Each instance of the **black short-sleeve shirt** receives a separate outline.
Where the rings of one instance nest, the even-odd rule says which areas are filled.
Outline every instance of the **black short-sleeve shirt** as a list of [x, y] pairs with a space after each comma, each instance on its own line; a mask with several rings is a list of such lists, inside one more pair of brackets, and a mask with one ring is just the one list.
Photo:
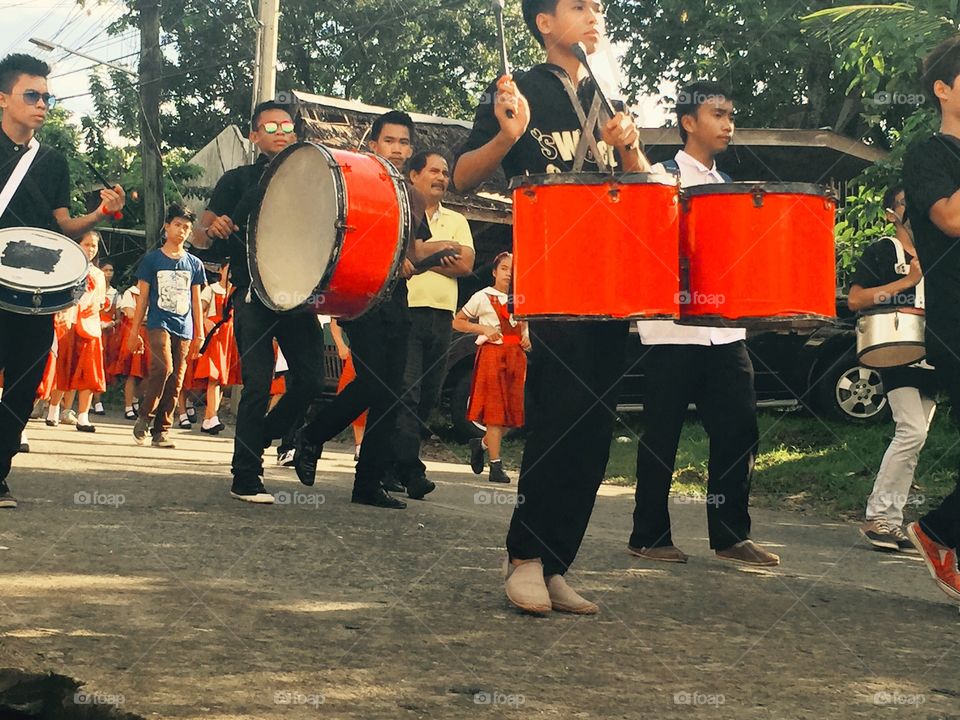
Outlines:
[[[897, 257], [894, 245], [890, 238], [882, 238], [866, 248], [858, 261], [850, 283], [865, 288], [874, 288], [894, 282], [904, 276], [896, 271]], [[936, 390], [935, 378], [932, 370], [918, 367], [900, 367], [879, 371], [885, 392], [902, 387], [914, 387], [920, 389], [923, 394], [932, 397]], [[896, 294], [878, 306], [914, 307], [916, 291], [914, 287], [908, 291]], [[909, 265], [913, 258], [911, 254], [905, 251], [905, 262]]]
[[222, 243], [226, 241], [226, 255], [230, 261], [230, 280], [238, 289], [250, 287], [250, 278], [247, 260], [247, 237], [250, 214], [256, 208], [262, 197], [260, 182], [270, 160], [262, 154], [254, 164], [242, 166], [226, 172], [220, 179], [215, 187], [208, 204], [207, 209], [218, 216], [226, 215], [240, 228], [225, 241], [215, 240], [212, 250]]
[[[514, 72], [514, 80], [530, 106], [530, 120], [527, 130], [505, 156], [501, 164], [508, 179], [520, 175], [558, 172], [571, 172], [578, 143], [581, 136], [581, 124], [562, 82], [555, 73], [567, 74], [562, 68], [551, 64], [539, 64], [525, 72]], [[500, 126], [494, 112], [494, 101], [497, 91], [497, 85], [495, 80], [488, 88], [475, 114], [473, 129], [466, 142], [456, 151], [456, 157], [484, 146], [499, 133]], [[595, 86], [590, 79], [583, 79], [577, 87], [577, 94], [585, 114], [589, 112], [595, 93]], [[601, 142], [599, 130], [595, 133], [601, 152], [607, 153], [606, 164], [619, 167], [619, 158], [615, 151]], [[583, 172], [597, 172], [599, 168], [592, 152], [588, 151]]]
[[[54, 210], [70, 207], [70, 182], [68, 165], [64, 157], [58, 152], [41, 144], [26, 176], [0, 219], [0, 228], [23, 226], [40, 228], [62, 233], [53, 215]], [[4, 187], [24, 154], [29, 146], [15, 143], [0, 129], [0, 190]]]
[[926, 345], [931, 364], [939, 365], [938, 359], [954, 359], [960, 352], [960, 245], [957, 238], [949, 237], [934, 224], [930, 217], [931, 207], [940, 200], [951, 197], [960, 187], [960, 140], [945, 135], [937, 135], [910, 145], [904, 160], [903, 179], [907, 205], [907, 213], [914, 233], [915, 243], [925, 279], [925, 303], [927, 326]]

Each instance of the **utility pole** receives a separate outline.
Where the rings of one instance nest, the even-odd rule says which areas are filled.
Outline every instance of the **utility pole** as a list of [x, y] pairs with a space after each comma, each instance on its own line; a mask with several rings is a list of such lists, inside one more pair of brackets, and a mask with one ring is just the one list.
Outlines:
[[276, 96], [276, 71], [278, 48], [279, 20], [279, 0], [260, 0], [258, 22], [259, 34], [257, 85], [255, 87], [254, 104], [267, 101], [274, 100]]
[[160, 105], [162, 70], [162, 56], [160, 48], [160, 0], [136, 0], [140, 16], [141, 48], [139, 70], [139, 90], [140, 110], [139, 117], [143, 174], [143, 195], [147, 249], [159, 241], [164, 217], [163, 169], [160, 145]]

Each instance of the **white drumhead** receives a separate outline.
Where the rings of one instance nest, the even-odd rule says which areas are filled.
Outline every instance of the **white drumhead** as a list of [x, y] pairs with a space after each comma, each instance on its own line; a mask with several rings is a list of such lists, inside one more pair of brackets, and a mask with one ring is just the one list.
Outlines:
[[266, 189], [257, 220], [254, 257], [261, 284], [259, 289], [277, 310], [292, 310], [309, 300], [326, 272], [335, 245], [340, 201], [327, 154], [314, 145], [307, 144], [295, 149], [274, 168]]
[[28, 227], [15, 227], [0, 230], [0, 283], [13, 289], [36, 290], [54, 290], [66, 288], [76, 285], [87, 275], [89, 266], [86, 255], [76, 242], [67, 237], [51, 231]]

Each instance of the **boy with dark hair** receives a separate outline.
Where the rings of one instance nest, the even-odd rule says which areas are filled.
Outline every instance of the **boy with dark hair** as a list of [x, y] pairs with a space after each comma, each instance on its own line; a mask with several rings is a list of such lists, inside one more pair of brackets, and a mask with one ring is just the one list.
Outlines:
[[[527, 438], [517, 493], [525, 499], [514, 511], [507, 540], [506, 596], [521, 610], [540, 613], [554, 610], [584, 614], [597, 613], [599, 608], [576, 593], [563, 578], [579, 550], [607, 463], [628, 331], [627, 322], [530, 322], [533, 356], [528, 384], [542, 413]], [[523, 0], [523, 14], [529, 29], [546, 50], [546, 62], [493, 83], [477, 110], [472, 133], [458, 154], [454, 171], [455, 186], [466, 192], [492, 175], [501, 164], [507, 177], [577, 170], [575, 156], [583, 155], [582, 171], [596, 172], [604, 168], [620, 172], [649, 170], [649, 165], [639, 149], [639, 134], [631, 118], [621, 112], [584, 132], [583, 123], [600, 100], [587, 72], [570, 46], [582, 42], [588, 54], [594, 52], [601, 38], [602, 15], [599, 4], [590, 0]], [[589, 152], [576, 153], [579, 142], [589, 144]], [[585, 248], [593, 238], [583, 238]]]
[[[0, 62], [0, 195], [8, 196], [0, 207], [0, 228], [24, 226], [50, 230], [75, 238], [81, 237], [110, 215], [122, 209], [125, 196], [121, 187], [101, 191], [101, 206], [92, 213], [72, 219], [69, 212], [71, 187], [67, 162], [57, 151], [41, 146], [34, 136], [55, 104], [56, 98], [48, 92], [47, 79], [49, 68], [44, 62], [26, 54], [11, 54]], [[15, 508], [17, 504], [6, 482], [14, 455], [20, 451], [20, 438], [30, 414], [53, 339], [53, 315], [20, 314], [0, 309], [0, 366], [5, 372], [5, 389], [0, 402], [0, 508]], [[20, 182], [12, 179], [19, 166], [22, 172]]]
[[[250, 140], [260, 153], [256, 162], [227, 172], [219, 180], [192, 236], [191, 245], [204, 250], [214, 245], [225, 246], [225, 253], [230, 262], [230, 279], [234, 287], [231, 301], [237, 342], [240, 355], [243, 390], [238, 410], [232, 468], [231, 496], [242, 501], [264, 504], [273, 503], [274, 497], [263, 487], [263, 449], [288, 433], [304, 414], [309, 404], [320, 395], [323, 381], [323, 335], [316, 316], [311, 313], [277, 313], [266, 307], [252, 290], [247, 259], [247, 226], [249, 217], [260, 201], [259, 183], [270, 161], [284, 149], [296, 141], [294, 121], [286, 107], [273, 101], [257, 105], [252, 114]], [[274, 338], [288, 363], [287, 392], [268, 414], [269, 393], [274, 371]]]
[[146, 253], [137, 271], [139, 294], [129, 340], [129, 351], [142, 353], [144, 344], [139, 329], [145, 318], [150, 349], [150, 368], [142, 387], [144, 395], [133, 431], [136, 444], [143, 444], [147, 430], [152, 423], [152, 447], [173, 448], [175, 444], [165, 435], [171, 426], [189, 358], [195, 357], [203, 341], [204, 329], [199, 294], [205, 283], [205, 273], [201, 260], [185, 251], [184, 244], [191, 232], [196, 217], [193, 212], [173, 203], [167, 210], [164, 227], [165, 240], [162, 246]]
[[372, 125], [368, 145], [369, 150], [389, 160], [399, 171], [403, 172], [405, 163], [412, 156], [415, 133], [415, 126], [412, 119], [406, 112], [392, 110], [377, 118]]
[[[906, 208], [913, 232], [920, 266], [924, 269], [927, 359], [936, 369], [939, 384], [949, 393], [953, 421], [960, 422], [960, 314], [960, 148], [960, 35], [942, 43], [929, 54], [923, 65], [923, 81], [930, 101], [936, 104], [941, 116], [940, 132], [933, 137], [918, 141], [910, 146], [904, 160], [903, 180], [906, 197]], [[960, 573], [957, 556], [960, 545], [960, 478], [958, 474], [956, 487], [941, 505], [907, 527], [907, 534], [920, 552], [938, 587], [955, 600], [960, 600]]]
[[[745, 344], [746, 330], [733, 328], [684, 326], [668, 320], [638, 322], [639, 336], [644, 346], [644, 430], [638, 446], [633, 530], [628, 543], [628, 551], [639, 558], [684, 563], [688, 556], [672, 543], [668, 501], [679, 440], [689, 404], [694, 402], [710, 441], [707, 514], [709, 543], [719, 559], [755, 566], [779, 565], [779, 557], [750, 540], [749, 492], [759, 440], [753, 368]], [[684, 187], [727, 182], [731, 179], [717, 169], [715, 157], [727, 149], [734, 131], [734, 105], [727, 92], [715, 83], [700, 81], [681, 89], [676, 107], [678, 127], [685, 146], [674, 158], [654, 167], [655, 171], [677, 174]]]

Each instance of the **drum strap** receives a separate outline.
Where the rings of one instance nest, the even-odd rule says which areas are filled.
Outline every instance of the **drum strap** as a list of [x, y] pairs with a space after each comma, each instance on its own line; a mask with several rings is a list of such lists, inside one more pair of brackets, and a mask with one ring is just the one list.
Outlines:
[[584, 111], [576, 91], [568, 75], [556, 70], [551, 70], [561, 83], [566, 91], [581, 125], [581, 135], [575, 156], [572, 171], [581, 172], [588, 150], [592, 150], [598, 166], [601, 172], [607, 172], [611, 169], [606, 163], [605, 156], [601, 153], [594, 133], [597, 127], [602, 103], [599, 93], [594, 93], [594, 98], [588, 115]]
[[28, 144], [29, 148], [20, 159], [13, 172], [0, 193], [0, 217], [4, 214], [9, 204], [25, 178], [31, 166], [39, 151], [40, 144], [35, 138], [31, 138]]
[[[906, 261], [906, 255], [904, 247], [897, 237], [888, 237], [894, 247], [897, 260], [895, 267], [895, 272], [899, 275], [906, 276], [909, 272], [909, 265]], [[925, 300], [924, 281], [922, 278], [915, 289], [915, 301], [914, 306], [919, 309], [925, 309]]]

